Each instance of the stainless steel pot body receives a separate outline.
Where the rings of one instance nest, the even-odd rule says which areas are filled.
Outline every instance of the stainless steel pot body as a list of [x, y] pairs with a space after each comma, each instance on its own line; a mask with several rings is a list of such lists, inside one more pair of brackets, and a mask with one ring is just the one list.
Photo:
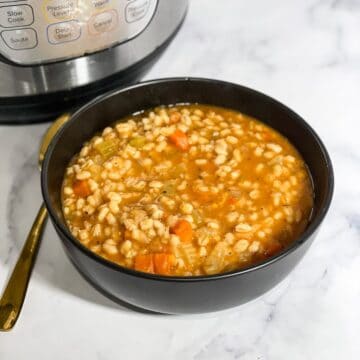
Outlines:
[[0, 100], [8, 100], [7, 105], [15, 99], [67, 91], [87, 86], [121, 73], [141, 62], [159, 49], [175, 33], [186, 13], [187, 0], [40, 0], [0, 1]]

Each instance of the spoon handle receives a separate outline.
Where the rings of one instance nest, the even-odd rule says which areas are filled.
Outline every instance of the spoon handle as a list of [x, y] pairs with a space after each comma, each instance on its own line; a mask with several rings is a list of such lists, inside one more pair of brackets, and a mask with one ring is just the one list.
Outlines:
[[47, 211], [44, 205], [42, 205], [33, 224], [23, 248], [3, 294], [0, 300], [0, 331], [8, 331], [12, 329], [16, 322], [20, 313], [23, 304], [32, 270], [36, 259], [41, 237], [47, 217]]

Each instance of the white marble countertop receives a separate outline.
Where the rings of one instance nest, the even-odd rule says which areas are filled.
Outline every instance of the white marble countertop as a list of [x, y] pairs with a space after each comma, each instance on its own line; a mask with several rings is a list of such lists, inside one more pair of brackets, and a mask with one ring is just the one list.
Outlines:
[[[226, 312], [197, 316], [168, 316], [143, 314], [117, 305], [101, 295], [83, 280], [66, 258], [52, 227], [48, 224], [20, 319], [12, 332], [0, 334], [0, 360], [45, 359], [59, 360], [68, 359], [106, 360], [111, 359], [222, 359], [294, 360], [301, 359], [359, 359], [360, 349], [360, 186], [359, 114], [360, 74], [360, 0], [305, 0], [241, 1], [193, 0], [185, 25], [171, 46], [146, 78], [187, 75], [219, 78], [250, 86], [273, 96], [297, 111], [314, 127], [327, 145], [335, 167], [336, 189], [332, 207], [315, 242], [299, 266], [276, 288], [257, 300]], [[37, 145], [47, 124], [15, 127], [0, 126], [0, 190], [0, 290], [5, 284], [41, 201], [37, 160]]]

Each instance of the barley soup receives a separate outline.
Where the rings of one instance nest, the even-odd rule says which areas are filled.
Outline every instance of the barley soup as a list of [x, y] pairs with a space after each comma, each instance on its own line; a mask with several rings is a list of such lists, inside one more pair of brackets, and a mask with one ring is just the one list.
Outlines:
[[255, 119], [235, 111], [208, 105], [193, 104], [160, 107], [130, 116], [109, 127], [86, 143], [69, 164], [63, 181], [62, 194], [63, 215], [73, 236], [93, 252], [117, 264], [140, 271], [162, 275], [183, 276], [209, 275], [244, 268], [270, 257], [287, 247], [303, 232], [308, 223], [313, 203], [313, 191], [307, 167], [297, 150], [278, 132]]

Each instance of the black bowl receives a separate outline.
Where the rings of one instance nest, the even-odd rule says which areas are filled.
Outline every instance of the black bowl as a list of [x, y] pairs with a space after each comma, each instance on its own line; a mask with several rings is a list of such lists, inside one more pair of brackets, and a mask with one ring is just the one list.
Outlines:
[[[328, 210], [332, 196], [334, 183], [332, 166], [327, 151], [318, 136], [303, 119], [284, 105], [265, 95], [245, 87], [220, 81], [191, 78], [175, 78], [149, 81], [112, 92], [92, 101], [78, 110], [53, 139], [44, 160], [41, 179], [43, 196], [52, 221], [68, 256], [80, 273], [101, 292], [113, 299], [123, 301], [144, 309], [165, 313], [198, 313], [222, 310], [244, 303], [266, 292], [280, 282], [297, 264], [311, 245]], [[174, 103], [200, 103], [216, 105], [237, 110], [261, 120], [285, 135], [298, 149], [307, 163], [312, 176], [315, 195], [315, 202], [311, 221], [303, 234], [285, 251], [258, 265], [238, 271], [211, 276], [189, 277], [167, 277], [142, 273], [116, 265], [94, 254], [74, 238], [69, 231], [62, 216], [60, 190], [65, 169], [72, 156], [79, 151], [83, 143], [105, 127], [125, 116], [143, 109]]]

